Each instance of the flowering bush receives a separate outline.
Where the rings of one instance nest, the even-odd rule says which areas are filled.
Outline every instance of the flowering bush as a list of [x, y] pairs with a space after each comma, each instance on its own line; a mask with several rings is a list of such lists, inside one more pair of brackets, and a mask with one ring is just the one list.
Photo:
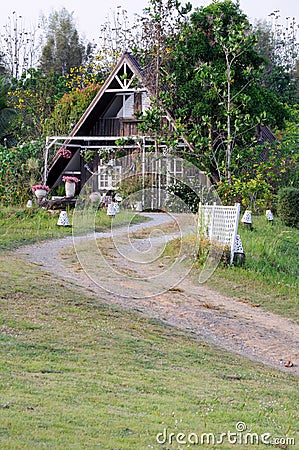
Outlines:
[[37, 190], [45, 190], [47, 192], [51, 191], [49, 190], [51, 189], [47, 186], [42, 184], [35, 184], [37, 185], [33, 185], [31, 188], [33, 193], [34, 192]]
[[80, 181], [77, 177], [73, 176], [68, 176], [64, 175], [62, 178], [62, 181], [65, 182], [73, 182], [78, 183]]
[[52, 114], [44, 126], [44, 133], [50, 135], [63, 135], [68, 134], [73, 129], [74, 125], [82, 115], [99, 90], [101, 85], [99, 84], [93, 84], [82, 89], [78, 88], [71, 92], [64, 94], [56, 104]]
[[72, 152], [64, 147], [62, 147], [58, 150], [57, 155], [58, 156], [60, 156], [66, 159], [70, 159], [72, 156]]
[[221, 199], [223, 205], [231, 205], [237, 202], [240, 203], [243, 208], [253, 209], [256, 213], [268, 208], [273, 208], [273, 200], [274, 202], [273, 190], [270, 184], [263, 178], [261, 174], [256, 174], [254, 178], [250, 178], [246, 179], [246, 177], [238, 178], [233, 175], [231, 185], [227, 180], [217, 183], [217, 192]]

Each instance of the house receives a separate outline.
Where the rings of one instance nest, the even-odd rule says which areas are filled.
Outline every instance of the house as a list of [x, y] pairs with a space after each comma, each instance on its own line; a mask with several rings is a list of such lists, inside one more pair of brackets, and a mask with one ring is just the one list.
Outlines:
[[[102, 193], [115, 188], [126, 171], [129, 177], [129, 169], [136, 172], [135, 158], [136, 154], [142, 155], [142, 168], [137, 169], [143, 173], [155, 173], [153, 179], [154, 185], [160, 189], [165, 180], [165, 172], [169, 183], [174, 179], [182, 179], [186, 176], [195, 178], [202, 177], [203, 183], [208, 183], [206, 174], [193, 167], [188, 169], [182, 159], [166, 156], [171, 152], [164, 143], [160, 144], [155, 150], [165, 154], [165, 158], [160, 158], [146, 157], [148, 150], [152, 149], [155, 142], [155, 137], [149, 133], [142, 133], [137, 125], [141, 122], [140, 117], [150, 108], [152, 95], [148, 78], [134, 57], [125, 51], [119, 61], [97, 94], [73, 129], [69, 136], [53, 136], [47, 138], [46, 147], [46, 160], [44, 178], [50, 188], [54, 188], [61, 184], [63, 175], [73, 175], [80, 179], [78, 190], [92, 177], [92, 190]], [[163, 119], [170, 129], [175, 127], [174, 122], [166, 110]], [[180, 147], [190, 146], [183, 136], [179, 143]], [[68, 160], [58, 150], [62, 148], [68, 151]], [[121, 164], [117, 162], [119, 156], [123, 156]], [[51, 153], [55, 154], [51, 162], [50, 157]], [[162, 182], [162, 173], [164, 177]]]

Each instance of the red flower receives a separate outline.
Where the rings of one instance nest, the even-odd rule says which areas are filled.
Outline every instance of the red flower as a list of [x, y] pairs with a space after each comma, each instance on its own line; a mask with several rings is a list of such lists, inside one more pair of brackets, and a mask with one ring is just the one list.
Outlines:
[[64, 175], [62, 178], [62, 181], [65, 182], [73, 182], [78, 183], [80, 181], [77, 177], [73, 176], [68, 176]]
[[58, 150], [57, 155], [58, 156], [60, 156], [65, 158], [66, 159], [70, 159], [72, 156], [72, 152], [64, 147], [62, 147]]
[[46, 190], [48, 193], [50, 190], [51, 189], [47, 186], [42, 184], [38, 184], [36, 185], [35, 185], [31, 187], [32, 191], [32, 192], [36, 192], [35, 191], [40, 189], [41, 190]]

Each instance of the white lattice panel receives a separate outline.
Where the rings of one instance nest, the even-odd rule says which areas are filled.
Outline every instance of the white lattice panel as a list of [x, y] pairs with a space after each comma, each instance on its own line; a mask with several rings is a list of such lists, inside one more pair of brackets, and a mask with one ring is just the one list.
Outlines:
[[234, 246], [238, 228], [238, 224], [240, 212], [240, 203], [233, 206], [224, 206], [213, 204], [215, 205], [200, 205], [199, 209], [198, 226], [198, 231], [212, 242], [216, 242], [229, 248], [231, 252], [231, 264], [234, 256]]

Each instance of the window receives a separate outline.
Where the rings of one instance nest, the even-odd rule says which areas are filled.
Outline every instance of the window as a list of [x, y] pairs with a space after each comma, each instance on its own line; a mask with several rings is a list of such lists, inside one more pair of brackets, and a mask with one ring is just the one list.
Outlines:
[[122, 167], [120, 166], [98, 166], [98, 189], [101, 190], [106, 190], [115, 189], [118, 184], [120, 183], [121, 179]]

